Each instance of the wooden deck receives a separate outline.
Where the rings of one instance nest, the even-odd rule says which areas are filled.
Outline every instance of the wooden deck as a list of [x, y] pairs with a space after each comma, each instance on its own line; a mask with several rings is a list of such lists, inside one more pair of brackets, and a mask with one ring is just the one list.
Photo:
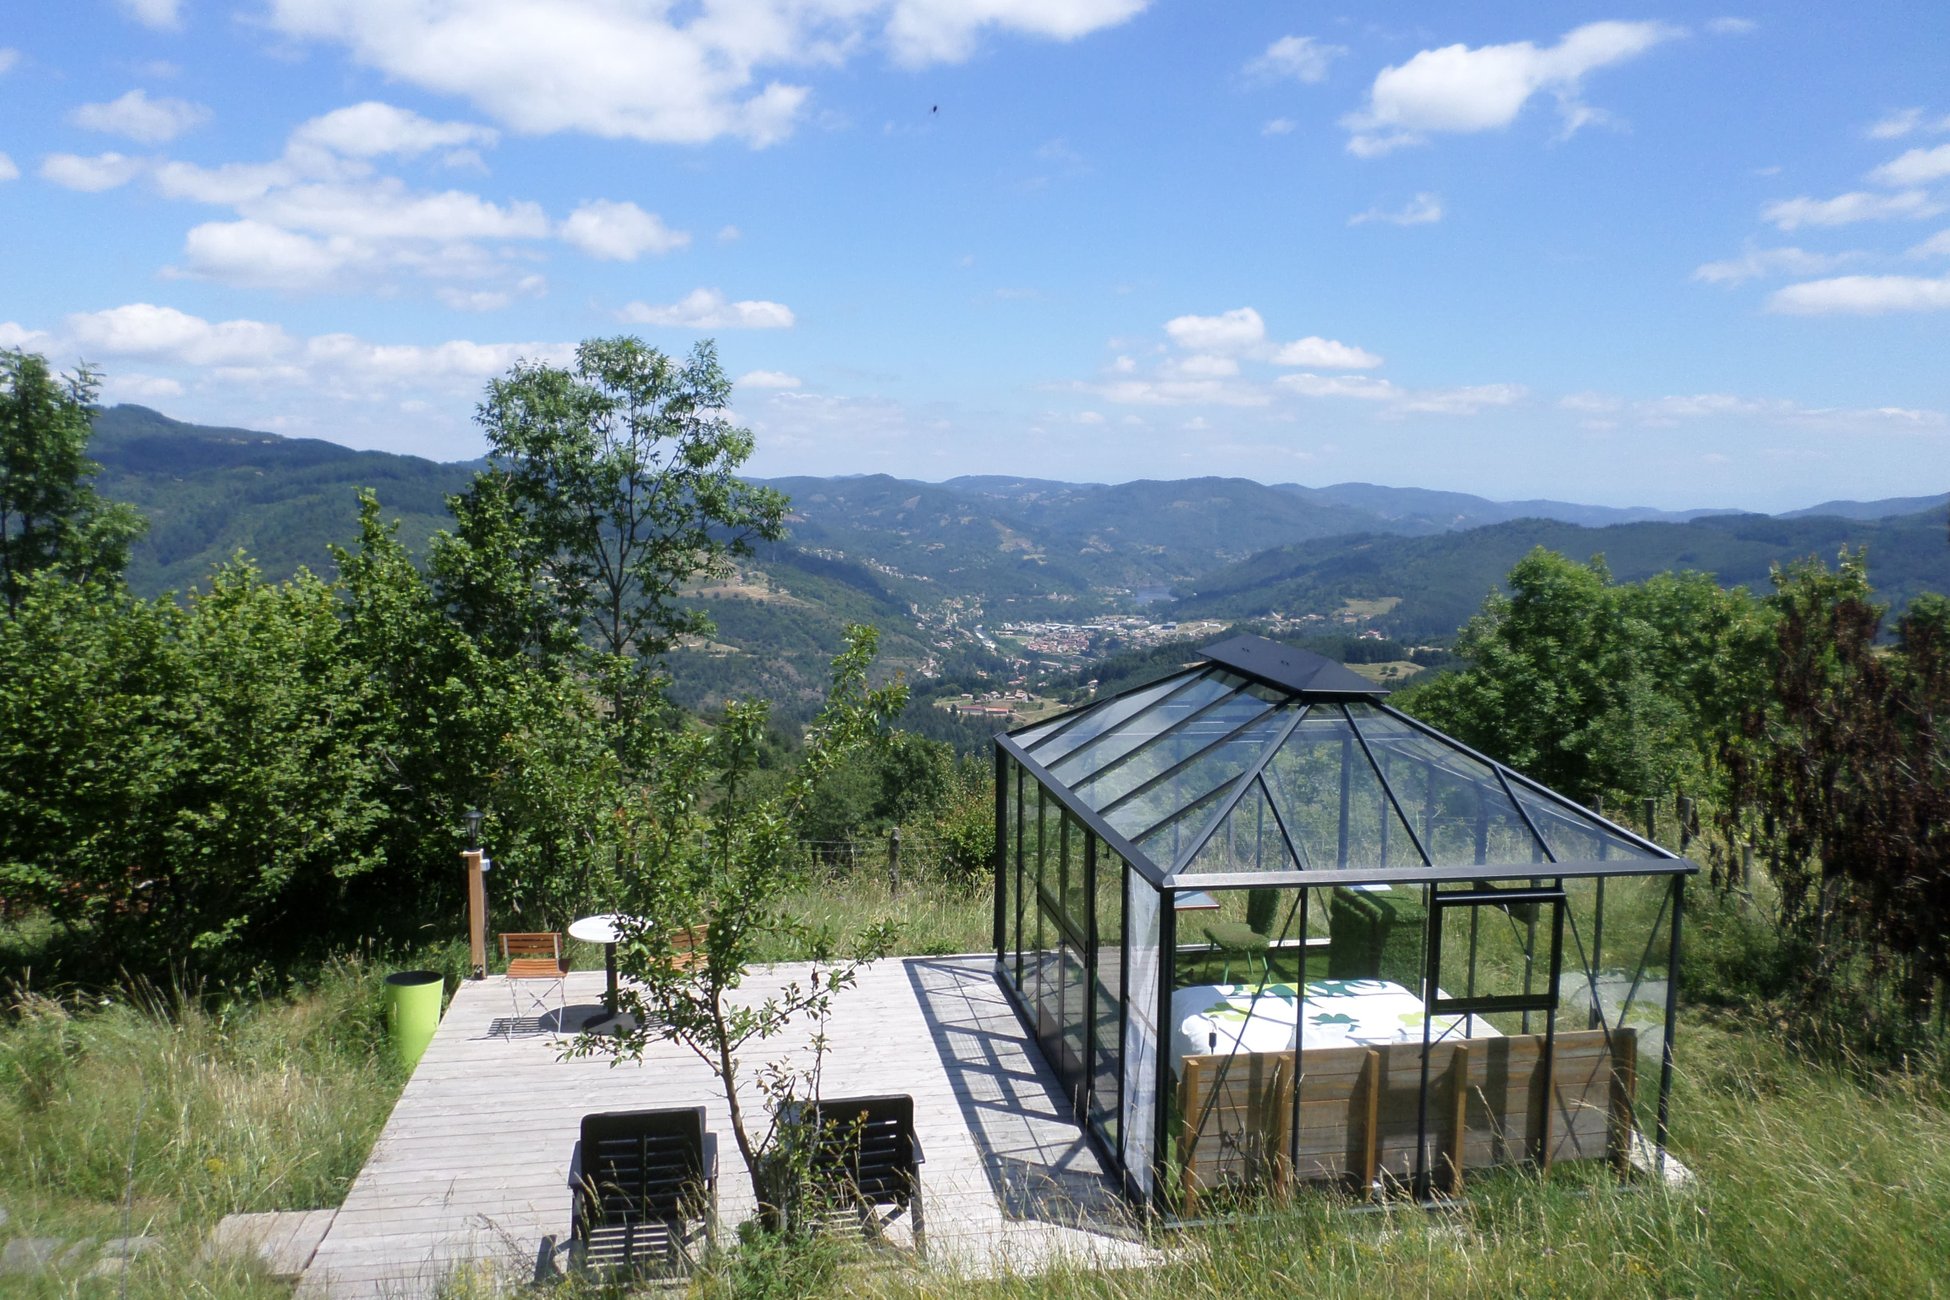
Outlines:
[[[719, 1086], [706, 1067], [683, 1048], [657, 1043], [639, 1063], [560, 1059], [562, 1043], [547, 1020], [517, 1022], [512, 1037], [503, 1035], [513, 1008], [505, 982], [493, 977], [461, 988], [299, 1286], [300, 1297], [405, 1297], [431, 1294], [458, 1271], [479, 1266], [521, 1283], [558, 1268], [570, 1230], [569, 1166], [582, 1115], [594, 1111], [704, 1104], [720, 1143], [721, 1216], [727, 1231], [754, 1208]], [[1068, 1104], [996, 979], [990, 957], [883, 960], [836, 999], [823, 1087], [827, 1096], [912, 1093], [925, 1154], [924, 1184], [930, 1265], [964, 1273], [1036, 1271], [1061, 1260], [1137, 1265], [1151, 1260], [1095, 1151], [1068, 1117]], [[596, 1012], [603, 981], [599, 970], [570, 976], [568, 1023]], [[753, 974], [745, 991], [755, 998], [805, 970], [783, 967]], [[750, 1052], [746, 1068], [800, 1048], [803, 1033]]]

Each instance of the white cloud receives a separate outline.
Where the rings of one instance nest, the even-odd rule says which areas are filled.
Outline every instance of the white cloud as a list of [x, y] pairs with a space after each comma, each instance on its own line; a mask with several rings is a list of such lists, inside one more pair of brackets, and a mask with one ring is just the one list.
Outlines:
[[73, 314], [66, 318], [67, 333], [74, 343], [93, 354], [131, 357], [190, 366], [257, 365], [285, 356], [295, 350], [297, 342], [278, 325], [248, 320], [234, 320], [215, 324], [172, 308], [140, 303], [94, 312]]
[[1936, 278], [1885, 275], [1881, 276], [1845, 276], [1787, 286], [1775, 292], [1768, 301], [1771, 311], [1793, 314], [1876, 314], [1950, 309], [1950, 277]]
[[715, 237], [719, 243], [734, 243], [742, 237], [742, 233], [736, 225], [727, 224], [720, 228]]
[[1164, 328], [1167, 334], [1178, 347], [1194, 352], [1223, 353], [1245, 351], [1262, 343], [1266, 336], [1264, 321], [1256, 310], [1249, 306], [1225, 312], [1217, 316], [1184, 315], [1167, 321]]
[[1429, 133], [1468, 133], [1508, 127], [1535, 93], [1548, 90], [1555, 95], [1568, 133], [1597, 115], [1580, 101], [1583, 77], [1601, 68], [1631, 59], [1684, 32], [1662, 23], [1607, 21], [1586, 24], [1569, 32], [1554, 46], [1541, 48], [1528, 41], [1472, 48], [1461, 44], [1421, 51], [1401, 65], [1384, 68], [1374, 79], [1366, 106], [1342, 119], [1351, 134], [1347, 149], [1358, 156], [1375, 156], [1406, 145], [1423, 143]]
[[1944, 205], [1934, 200], [1924, 191], [1913, 189], [1890, 194], [1855, 191], [1824, 199], [1798, 197], [1773, 203], [1763, 209], [1762, 217], [1784, 231], [1794, 230], [1802, 226], [1835, 226], [1868, 220], [1913, 219], [1931, 216], [1944, 211]]
[[119, 187], [138, 175], [146, 165], [143, 160], [111, 152], [91, 157], [62, 153], [48, 155], [43, 159], [39, 172], [42, 178], [63, 187], [84, 192], [98, 192]]
[[1527, 389], [1519, 384], [1499, 383], [1407, 394], [1394, 404], [1394, 410], [1407, 413], [1474, 414], [1484, 409], [1506, 407], [1518, 403], [1527, 396]]
[[1696, 268], [1692, 278], [1709, 283], [1735, 285], [1752, 279], [1778, 275], [1810, 275], [1824, 272], [1861, 256], [1855, 252], [1828, 254], [1810, 252], [1796, 246], [1768, 249], [1749, 249], [1738, 258], [1706, 263]]
[[968, 57], [979, 33], [990, 29], [1068, 41], [1122, 21], [1144, 8], [1145, 0], [705, 0], [697, 5], [625, 4], [609, 0], [558, 0], [542, 7], [525, 0], [447, 0], [440, 4], [402, 4], [395, 0], [270, 0], [268, 21], [287, 37], [344, 45], [356, 60], [404, 83], [464, 99], [516, 131], [534, 135], [565, 131], [667, 143], [703, 143], [728, 136], [761, 148], [791, 133], [810, 95], [807, 86], [783, 78], [813, 67], [841, 65], [868, 45], [876, 25], [898, 61], [913, 66]]
[[455, 240], [481, 238], [536, 239], [549, 234], [549, 224], [539, 204], [516, 200], [502, 206], [465, 191], [414, 192], [397, 178], [387, 177], [360, 184], [315, 184], [294, 186], [274, 191], [241, 207], [246, 216], [292, 228], [378, 240]]
[[1399, 209], [1387, 210], [1376, 207], [1350, 217], [1347, 224], [1353, 226], [1376, 222], [1405, 226], [1436, 223], [1442, 219], [1443, 210], [1439, 196], [1428, 192], [1420, 192]]
[[1373, 377], [1343, 375], [1327, 376], [1304, 372], [1280, 376], [1275, 382], [1284, 388], [1306, 397], [1327, 398], [1348, 398], [1371, 401], [1387, 401], [1400, 397], [1400, 390], [1389, 381]]
[[1278, 136], [1292, 133], [1298, 125], [1291, 119], [1282, 117], [1269, 120], [1261, 127], [1261, 135], [1266, 136]]
[[260, 288], [303, 289], [325, 285], [349, 271], [364, 269], [374, 261], [374, 252], [349, 238], [320, 239], [270, 223], [246, 219], [232, 222], [210, 222], [197, 225], [187, 232], [184, 246], [185, 274], [232, 284]]
[[175, 30], [181, 26], [180, 13], [181, 0], [119, 0], [121, 7], [133, 18], [144, 25], [159, 30]]
[[735, 387], [750, 389], [785, 390], [796, 389], [802, 387], [802, 381], [797, 377], [784, 372], [764, 370], [753, 370], [735, 380]]
[[762, 300], [728, 301], [723, 293], [716, 289], [698, 288], [677, 303], [658, 305], [637, 301], [627, 304], [617, 315], [628, 322], [700, 330], [749, 328], [754, 329], [789, 328], [796, 322], [793, 312], [783, 304]]
[[103, 378], [103, 397], [108, 403], [127, 402], [147, 402], [183, 396], [185, 386], [177, 379], [134, 373], [118, 373]]
[[1942, 256], [1950, 256], [1950, 229], [1946, 229], [1911, 247], [1907, 252], [1907, 256], [1914, 258], [1928, 258]]
[[216, 205], [234, 206], [262, 196], [274, 187], [294, 183], [298, 175], [288, 163], [227, 163], [213, 168], [177, 161], [159, 163], [151, 174], [151, 180], [158, 191], [168, 197]]
[[435, 295], [442, 303], [455, 310], [479, 313], [499, 310], [506, 307], [517, 297], [538, 298], [546, 295], [548, 286], [546, 278], [538, 274], [531, 274], [517, 281], [511, 288], [503, 290], [472, 290], [446, 285], [436, 288]]
[[566, 242], [593, 257], [606, 260], [634, 261], [645, 252], [660, 255], [688, 245], [691, 238], [688, 232], [670, 230], [657, 214], [646, 212], [634, 203], [597, 200], [578, 207], [558, 228], [558, 234]]
[[17, 63], [19, 58], [19, 50], [9, 47], [0, 47], [0, 76], [10, 71]]
[[6, 153], [0, 151], [0, 182], [15, 180], [20, 176], [19, 168]]
[[1616, 413], [1624, 406], [1622, 400], [1612, 395], [1588, 391], [1566, 395], [1558, 400], [1559, 408], [1581, 413], [1597, 415]]
[[1758, 24], [1753, 20], [1740, 17], [1729, 16], [1709, 20], [1704, 26], [1710, 34], [1735, 36], [1751, 34], [1758, 29]]
[[43, 331], [29, 329], [12, 321], [0, 321], [0, 348], [43, 351], [49, 339], [49, 335]]
[[163, 143], [208, 120], [211, 112], [207, 107], [180, 99], [166, 98], [152, 99], [138, 87], [111, 102], [81, 104], [68, 115], [72, 123], [86, 129], [123, 136], [148, 145]]
[[[986, 27], [1067, 42], [1125, 21], [1145, 8], [1149, 0], [893, 0], [884, 32], [898, 61], [909, 66], [961, 61], [972, 55], [977, 34]], [[861, 12], [871, 6], [840, 1], [831, 8]]]
[[1292, 79], [1305, 83], [1318, 83], [1326, 79], [1332, 60], [1349, 52], [1345, 47], [1323, 43], [1310, 36], [1287, 35], [1276, 40], [1261, 54], [1246, 64], [1244, 70], [1247, 75], [1264, 80]]
[[1316, 336], [1310, 336], [1278, 347], [1270, 358], [1274, 365], [1337, 369], [1370, 369], [1381, 366], [1383, 358], [1361, 348]]
[[1900, 138], [1919, 130], [1935, 133], [1950, 131], [1950, 115], [1934, 119], [1927, 118], [1923, 109], [1919, 107], [1909, 107], [1891, 113], [1871, 125], [1865, 133], [1869, 138], [1883, 140]]
[[1950, 176], [1950, 143], [1928, 149], [1918, 148], [1908, 150], [1897, 158], [1875, 169], [1869, 178], [1877, 183], [1895, 187], [1913, 186], [1927, 184]]
[[460, 150], [496, 145], [500, 134], [488, 127], [470, 123], [432, 120], [411, 111], [376, 101], [368, 101], [334, 110], [304, 122], [291, 133], [289, 144], [298, 149], [323, 149], [349, 158], [371, 158], [384, 155], [417, 156], [436, 149]]
[[1170, 359], [1164, 367], [1166, 373], [1173, 377], [1198, 379], [1231, 377], [1239, 374], [1239, 363], [1231, 357], [1202, 353], [1194, 353], [1183, 357]]

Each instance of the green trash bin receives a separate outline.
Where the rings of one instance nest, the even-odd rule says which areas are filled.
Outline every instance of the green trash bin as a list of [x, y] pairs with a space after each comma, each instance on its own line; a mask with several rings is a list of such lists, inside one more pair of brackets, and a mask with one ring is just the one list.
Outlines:
[[398, 972], [387, 976], [385, 994], [387, 1031], [396, 1058], [408, 1072], [414, 1068], [432, 1037], [440, 1019], [444, 977], [438, 971], [416, 970]]

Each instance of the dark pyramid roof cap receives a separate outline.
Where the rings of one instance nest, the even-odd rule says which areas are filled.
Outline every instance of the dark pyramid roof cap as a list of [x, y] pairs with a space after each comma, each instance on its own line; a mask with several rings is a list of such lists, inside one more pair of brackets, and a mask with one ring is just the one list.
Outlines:
[[1256, 635], [1239, 635], [1200, 650], [1201, 655], [1211, 662], [1266, 683], [1307, 696], [1327, 699], [1378, 698], [1390, 692], [1342, 665], [1317, 653], [1294, 648]]

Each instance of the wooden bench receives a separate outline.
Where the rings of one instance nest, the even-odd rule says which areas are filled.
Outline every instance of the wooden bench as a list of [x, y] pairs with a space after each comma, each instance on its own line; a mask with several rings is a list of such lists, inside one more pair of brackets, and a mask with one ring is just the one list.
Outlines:
[[[1422, 1045], [1407, 1043], [1304, 1050], [1299, 1057], [1297, 1141], [1293, 1052], [1186, 1056], [1180, 1077], [1178, 1146], [1185, 1214], [1195, 1213], [1200, 1195], [1224, 1187], [1287, 1194], [1296, 1183], [1337, 1185], [1364, 1196], [1392, 1185], [1412, 1186], [1417, 1170], [1417, 1122], [1421, 1111]], [[1629, 1168], [1637, 1050], [1634, 1029], [1557, 1033], [1547, 1080], [1543, 1034], [1439, 1042], [1429, 1047], [1425, 1171], [1436, 1186], [1460, 1192], [1465, 1171], [1527, 1162], [1544, 1169], [1559, 1161], [1608, 1159], [1622, 1174]]]

